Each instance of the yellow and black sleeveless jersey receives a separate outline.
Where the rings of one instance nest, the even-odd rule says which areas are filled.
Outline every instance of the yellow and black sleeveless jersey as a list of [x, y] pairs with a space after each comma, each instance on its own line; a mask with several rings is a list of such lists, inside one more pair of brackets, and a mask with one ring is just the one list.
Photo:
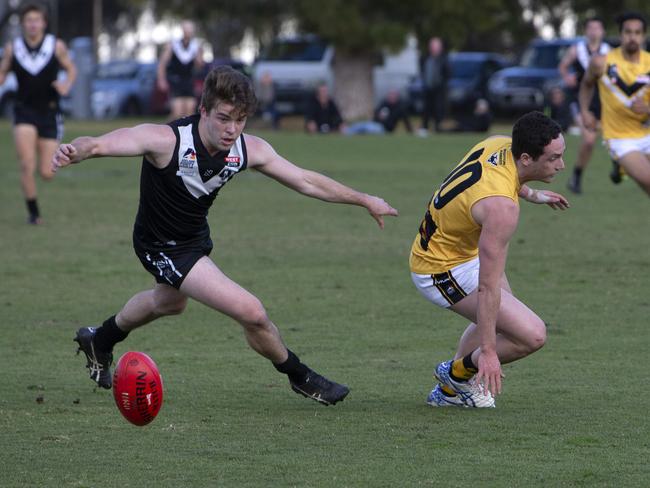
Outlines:
[[646, 103], [650, 103], [650, 53], [641, 49], [639, 62], [635, 63], [628, 61], [624, 58], [620, 47], [610, 51], [606, 56], [606, 71], [598, 80], [599, 93], [602, 106], [602, 122], [603, 138], [608, 139], [616, 139], [639, 138], [650, 135], [650, 123], [648, 115], [638, 114], [632, 111], [630, 107], [635, 98], [641, 96]]
[[511, 151], [511, 138], [500, 136], [487, 139], [474, 146], [448, 176], [433, 196], [412, 247], [410, 258], [410, 268], [412, 272], [420, 274], [432, 274], [443, 273], [456, 266], [475, 258], [478, 254], [478, 244], [481, 228], [474, 220], [471, 214], [472, 205], [481, 199], [492, 196], [506, 196], [518, 204], [518, 194], [520, 187], [517, 171]]

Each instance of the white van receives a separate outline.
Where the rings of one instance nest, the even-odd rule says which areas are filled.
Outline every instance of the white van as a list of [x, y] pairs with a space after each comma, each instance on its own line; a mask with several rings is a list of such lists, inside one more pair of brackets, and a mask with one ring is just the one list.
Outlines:
[[[276, 109], [280, 114], [303, 113], [306, 102], [318, 84], [325, 82], [333, 91], [334, 78], [332, 64], [334, 57], [334, 48], [314, 35], [286, 38], [278, 38], [262, 53], [253, 66], [253, 80], [258, 90], [261, 77], [267, 72], [274, 81], [276, 100]], [[401, 52], [394, 55], [390, 54], [384, 55], [383, 64], [375, 67], [373, 73], [376, 104], [380, 101], [390, 89], [399, 89], [404, 95], [410, 81], [418, 75], [418, 54], [416, 41], [412, 37]]]

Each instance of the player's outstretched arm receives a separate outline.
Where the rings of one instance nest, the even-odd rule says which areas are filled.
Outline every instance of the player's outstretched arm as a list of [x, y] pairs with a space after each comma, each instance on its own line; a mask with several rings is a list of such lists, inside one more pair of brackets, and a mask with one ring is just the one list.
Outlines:
[[570, 206], [568, 200], [562, 195], [553, 191], [532, 189], [526, 185], [522, 185], [519, 192], [519, 196], [529, 202], [537, 204], [546, 204], [554, 210], [567, 210]]
[[165, 125], [143, 124], [130, 128], [122, 128], [97, 137], [90, 137], [86, 136], [77, 138], [69, 143], [61, 144], [55, 153], [52, 160], [52, 167], [53, 171], [71, 164], [78, 163], [86, 159], [108, 156], [120, 157], [145, 155], [154, 166], [163, 167], [169, 163], [175, 146], [175, 136], [171, 127]]
[[507, 255], [508, 244], [517, 226], [519, 210], [515, 202], [505, 197], [488, 197], [474, 204], [472, 211], [472, 216], [481, 227], [481, 232], [479, 240], [479, 273], [477, 323], [480, 340], [480, 352], [477, 364], [478, 369], [477, 380], [488, 390], [495, 394], [501, 393], [501, 367], [496, 348], [496, 325], [501, 299], [501, 279], [504, 273]]
[[280, 182], [284, 185], [302, 194], [332, 203], [343, 203], [361, 206], [367, 209], [370, 214], [377, 222], [382, 230], [384, 226], [383, 216], [397, 216], [399, 212], [379, 197], [359, 192], [319, 173], [301, 168], [295, 165], [278, 155], [272, 147], [264, 140], [254, 136], [246, 135], [246, 142], [249, 159], [249, 166]]

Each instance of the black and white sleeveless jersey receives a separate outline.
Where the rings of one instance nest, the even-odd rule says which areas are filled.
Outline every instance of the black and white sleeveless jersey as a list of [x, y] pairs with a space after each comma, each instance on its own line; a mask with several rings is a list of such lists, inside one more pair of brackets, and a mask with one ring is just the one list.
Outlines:
[[39, 45], [31, 49], [22, 37], [15, 38], [13, 45], [12, 70], [15, 74], [18, 82], [17, 101], [24, 106], [32, 108], [39, 111], [58, 110], [59, 104], [59, 94], [52, 85], [57, 78], [60, 67], [55, 54], [56, 48], [56, 36], [47, 33]]
[[163, 169], [159, 169], [143, 158], [140, 186], [140, 201], [134, 229], [134, 242], [144, 247], [172, 247], [195, 243], [209, 238], [209, 227], [207, 221], [208, 211], [221, 188], [234, 176], [247, 168], [247, 156], [243, 133], [229, 151], [221, 151], [210, 157], [199, 136], [198, 125], [201, 116], [197, 114], [169, 123], [176, 136], [176, 147], [170, 164]]
[[171, 42], [172, 53], [169, 65], [167, 69], [168, 75], [183, 78], [191, 78], [195, 59], [199, 51], [199, 43], [196, 39], [192, 39], [186, 47], [181, 40], [176, 40]]
[[595, 52], [590, 51], [589, 47], [586, 41], [582, 40], [576, 44], [576, 60], [573, 66], [577, 76], [578, 85], [580, 83], [589, 65], [592, 56], [597, 55], [604, 55], [608, 53], [611, 48], [606, 42], [601, 42], [599, 47]]

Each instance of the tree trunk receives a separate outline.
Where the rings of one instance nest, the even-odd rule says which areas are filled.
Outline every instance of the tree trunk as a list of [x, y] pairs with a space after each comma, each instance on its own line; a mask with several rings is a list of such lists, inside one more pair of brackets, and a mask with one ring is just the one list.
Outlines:
[[373, 62], [373, 57], [351, 56], [337, 53], [333, 64], [334, 80], [334, 97], [341, 112], [342, 117], [345, 121], [366, 120], [372, 119], [374, 107]]

